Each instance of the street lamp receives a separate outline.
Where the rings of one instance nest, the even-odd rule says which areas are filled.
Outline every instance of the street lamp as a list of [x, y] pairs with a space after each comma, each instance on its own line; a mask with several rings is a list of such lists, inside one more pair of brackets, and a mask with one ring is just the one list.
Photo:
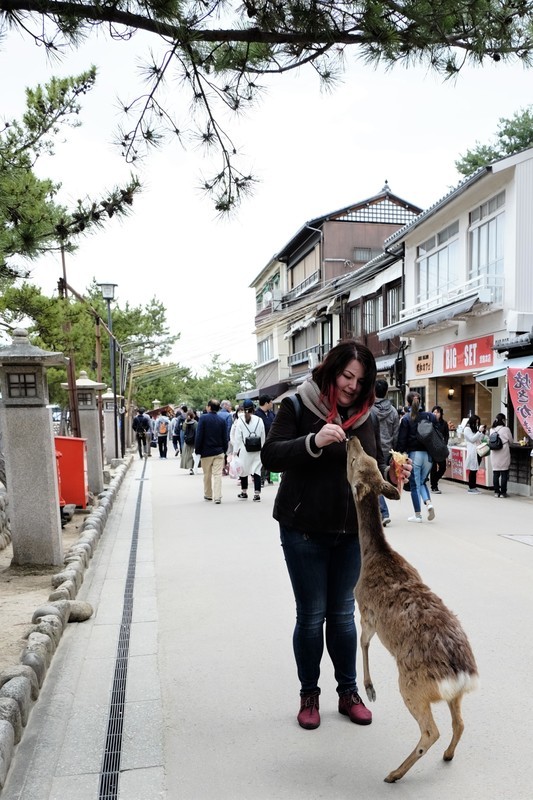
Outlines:
[[111, 302], [114, 298], [116, 284], [110, 283], [99, 283], [103, 299], [107, 302], [108, 320], [108, 327], [111, 334], [110, 339], [110, 367], [112, 384], [113, 398], [113, 424], [114, 436], [115, 458], [119, 458], [118, 451], [117, 404], [116, 376], [115, 357], [115, 340], [113, 334], [111, 306]]

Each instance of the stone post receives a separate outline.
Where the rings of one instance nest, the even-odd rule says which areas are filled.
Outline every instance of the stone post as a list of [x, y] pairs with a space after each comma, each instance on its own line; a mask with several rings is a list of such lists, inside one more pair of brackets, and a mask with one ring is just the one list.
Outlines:
[[[108, 387], [101, 397], [102, 403], [104, 426], [104, 453], [105, 463], [109, 464], [115, 457], [114, 430], [115, 397], [113, 391]], [[122, 396], [118, 395], [116, 397], [118, 406]]]
[[[81, 371], [79, 377], [76, 381], [76, 389], [81, 433], [81, 437], [86, 439], [87, 445], [87, 476], [89, 489], [92, 494], [97, 495], [104, 489], [103, 473], [103, 457], [101, 444], [100, 425], [97, 403], [96, 392], [106, 388], [106, 383], [99, 383], [90, 379], [85, 371]], [[68, 389], [68, 383], [61, 383], [62, 388]]]
[[48, 388], [44, 370], [50, 366], [65, 366], [66, 360], [63, 354], [49, 352], [30, 344], [26, 329], [15, 329], [11, 345], [0, 347], [0, 383], [1, 391], [0, 410], [9, 500], [14, 565], [61, 565], [63, 560], [60, 511], [55, 450], [51, 412], [48, 406]]

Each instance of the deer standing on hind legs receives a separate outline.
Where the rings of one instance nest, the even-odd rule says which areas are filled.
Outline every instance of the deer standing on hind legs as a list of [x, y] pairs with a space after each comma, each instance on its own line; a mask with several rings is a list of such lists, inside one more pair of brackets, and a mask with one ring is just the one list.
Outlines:
[[416, 746], [399, 767], [386, 776], [385, 781], [391, 783], [402, 778], [439, 738], [439, 731], [432, 716], [431, 704], [443, 700], [447, 702], [452, 718], [452, 739], [444, 754], [444, 761], [452, 760], [464, 728], [461, 712], [462, 696], [477, 686], [477, 667], [469, 642], [457, 618], [423, 582], [418, 572], [387, 543], [382, 526], [378, 498], [381, 493], [391, 499], [399, 499], [398, 490], [384, 480], [374, 459], [365, 453], [355, 436], [348, 441], [348, 479], [352, 489], [358, 518], [361, 553], [361, 570], [355, 593], [361, 616], [361, 644], [363, 657], [364, 683], [368, 698], [373, 701], [376, 697], [369, 670], [369, 643], [375, 632], [395, 659], [398, 667], [400, 692], [408, 709], [420, 726], [420, 738]]

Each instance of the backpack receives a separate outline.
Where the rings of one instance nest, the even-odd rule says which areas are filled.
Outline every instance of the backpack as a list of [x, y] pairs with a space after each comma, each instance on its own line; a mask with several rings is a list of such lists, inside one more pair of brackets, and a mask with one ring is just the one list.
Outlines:
[[162, 436], [167, 434], [168, 427], [167, 429], [167, 424], [165, 421], [161, 421], [159, 425], [158, 430], [158, 436]]
[[184, 434], [184, 440], [185, 444], [190, 444], [190, 445], [194, 444], [195, 440], [195, 428], [193, 424], [188, 424], [184, 426], [185, 433]]
[[418, 442], [420, 442], [435, 462], [440, 462], [445, 461], [448, 457], [448, 448], [441, 433], [436, 429], [431, 421], [426, 419], [423, 419], [418, 422], [416, 435]]
[[503, 442], [497, 431], [493, 431], [489, 436], [488, 445], [490, 450], [498, 450], [503, 448]]
[[150, 427], [149, 423], [143, 414], [138, 414], [133, 420], [132, 426], [134, 431], [138, 434], [142, 434], [148, 431]]

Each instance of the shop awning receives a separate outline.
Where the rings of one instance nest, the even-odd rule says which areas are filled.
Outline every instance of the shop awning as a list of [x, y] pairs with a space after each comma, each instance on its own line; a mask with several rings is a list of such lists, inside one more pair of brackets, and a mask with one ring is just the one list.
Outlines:
[[395, 359], [396, 361], [396, 356], [388, 356], [380, 358], [376, 358], [376, 366], [378, 372], [384, 372], [388, 371], [394, 367]]
[[533, 362], [533, 355], [528, 355], [506, 360], [475, 375], [476, 382], [484, 382], [490, 379], [498, 378], [505, 375], [508, 367], [522, 369], [530, 367]]
[[420, 333], [429, 327], [452, 319], [471, 310], [478, 299], [478, 293], [466, 299], [454, 302], [401, 321], [392, 325], [387, 326], [378, 332], [378, 337], [380, 341], [387, 340], [394, 336]]

